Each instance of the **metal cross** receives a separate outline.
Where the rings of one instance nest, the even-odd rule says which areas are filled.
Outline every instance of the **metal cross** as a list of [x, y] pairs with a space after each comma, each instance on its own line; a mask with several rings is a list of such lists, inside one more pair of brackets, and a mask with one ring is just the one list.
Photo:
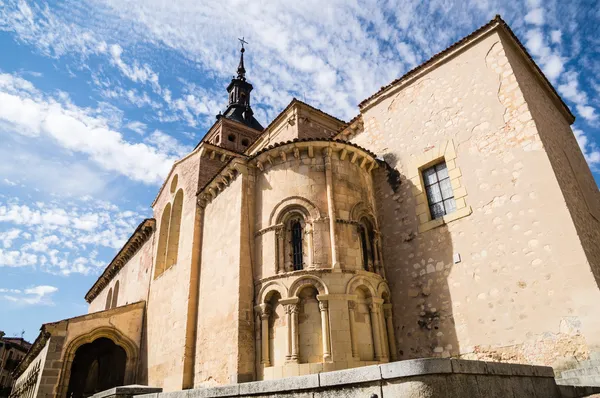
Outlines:
[[243, 36], [240, 40], [239, 38], [237, 39], [241, 42], [242, 48], [244, 48], [244, 44], [249, 44], [248, 42], [244, 40], [244, 38]]

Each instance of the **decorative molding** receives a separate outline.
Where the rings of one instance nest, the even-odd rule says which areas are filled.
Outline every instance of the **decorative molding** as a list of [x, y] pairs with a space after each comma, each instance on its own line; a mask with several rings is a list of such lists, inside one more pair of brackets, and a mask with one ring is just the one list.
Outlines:
[[108, 265], [102, 274], [86, 294], [84, 299], [90, 304], [119, 272], [123, 267], [137, 252], [153, 234], [156, 224], [156, 220], [152, 218], [143, 220], [138, 226], [134, 232], [125, 244]]

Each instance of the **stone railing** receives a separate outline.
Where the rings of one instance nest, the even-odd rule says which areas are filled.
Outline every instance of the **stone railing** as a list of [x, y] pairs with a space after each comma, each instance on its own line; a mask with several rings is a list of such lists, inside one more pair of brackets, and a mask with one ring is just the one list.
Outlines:
[[[157, 389], [144, 390], [143, 386], [130, 386], [120, 387], [94, 395], [94, 398], [124, 397], [150, 398], [262, 397], [267, 398], [283, 397], [294, 398], [324, 398], [328, 397], [385, 398], [397, 397], [410, 398], [429, 398], [440, 397], [451, 398], [468, 397], [472, 398], [504, 397], [567, 398], [585, 397], [595, 393], [600, 393], [600, 387], [556, 386], [553, 369], [549, 367], [450, 359], [418, 359], [296, 377], [164, 393]], [[127, 394], [129, 387], [132, 391]]]

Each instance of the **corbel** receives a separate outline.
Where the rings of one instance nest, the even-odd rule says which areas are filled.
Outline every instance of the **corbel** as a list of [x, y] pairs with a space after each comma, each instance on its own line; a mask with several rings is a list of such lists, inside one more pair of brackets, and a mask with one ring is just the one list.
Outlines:
[[346, 148], [342, 149], [340, 156], [340, 160], [343, 161], [344, 161], [347, 155], [347, 153], [348, 153]]

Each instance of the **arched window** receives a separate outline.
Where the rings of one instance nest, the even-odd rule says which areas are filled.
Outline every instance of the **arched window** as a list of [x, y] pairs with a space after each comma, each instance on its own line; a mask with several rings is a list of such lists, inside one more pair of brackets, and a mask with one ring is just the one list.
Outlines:
[[371, 222], [365, 217], [360, 219], [358, 227], [360, 238], [361, 247], [363, 264], [363, 268], [368, 271], [372, 271], [375, 260], [375, 236], [373, 227]]
[[183, 201], [183, 190], [180, 189], [175, 196], [171, 213], [166, 260], [166, 269], [177, 263], [181, 221]]
[[105, 310], [109, 310], [112, 303], [112, 288], [110, 288], [106, 299]]
[[291, 232], [291, 243], [292, 251], [291, 249], [292, 258], [293, 270], [301, 270], [303, 267], [303, 229], [300, 218], [296, 218], [291, 220], [290, 226]]
[[156, 264], [154, 278], [158, 277], [163, 273], [165, 269], [166, 259], [166, 252], [169, 230], [169, 226], [171, 214], [171, 205], [169, 202], [165, 207], [161, 218], [157, 251], [156, 258]]
[[119, 282], [118, 280], [115, 284], [113, 294], [111, 308], [113, 308], [117, 307], [118, 298], [119, 290]]

